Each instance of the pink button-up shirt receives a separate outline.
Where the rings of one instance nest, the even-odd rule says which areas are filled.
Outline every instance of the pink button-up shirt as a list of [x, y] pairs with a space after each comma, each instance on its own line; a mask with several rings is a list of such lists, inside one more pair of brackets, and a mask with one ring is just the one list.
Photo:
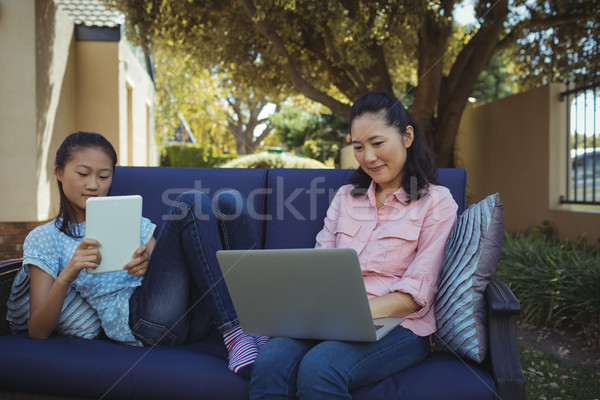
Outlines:
[[351, 196], [354, 185], [346, 185], [340, 188], [327, 211], [324, 227], [318, 235], [316, 247], [329, 248], [349, 247], [355, 249], [359, 257], [367, 294], [371, 297], [377, 297], [396, 291], [410, 294], [416, 303], [422, 307], [419, 311], [408, 315], [401, 325], [419, 336], [427, 336], [435, 332], [436, 326], [434, 311], [434, 303], [446, 242], [456, 221], [457, 205], [448, 189], [442, 186], [429, 185], [429, 192], [418, 200], [408, 203], [408, 196], [402, 188], [389, 197], [378, 211], [375, 200], [375, 186], [373, 182], [365, 195]]

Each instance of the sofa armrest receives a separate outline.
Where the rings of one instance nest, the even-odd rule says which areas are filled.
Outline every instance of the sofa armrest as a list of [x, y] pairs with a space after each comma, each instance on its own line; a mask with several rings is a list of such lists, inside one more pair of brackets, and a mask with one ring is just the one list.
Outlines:
[[492, 279], [486, 288], [485, 295], [488, 305], [489, 327], [488, 331], [489, 341], [489, 359], [493, 376], [496, 384], [497, 396], [502, 399], [525, 400], [525, 381], [520, 362], [516, 330], [516, 324], [520, 309], [520, 304], [506, 284], [498, 280]]
[[6, 305], [11, 289], [14, 278], [22, 263], [22, 259], [12, 259], [10, 260], [0, 261], [0, 336], [8, 335], [11, 333], [8, 322], [6, 321], [7, 305]]

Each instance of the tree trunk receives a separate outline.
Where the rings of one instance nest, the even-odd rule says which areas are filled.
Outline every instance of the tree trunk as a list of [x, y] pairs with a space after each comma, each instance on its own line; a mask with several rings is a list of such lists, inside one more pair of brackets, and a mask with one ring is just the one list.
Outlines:
[[435, 111], [436, 101], [439, 95], [443, 71], [443, 61], [449, 35], [452, 27], [451, 20], [443, 19], [436, 21], [436, 16], [433, 10], [426, 10], [424, 24], [419, 28], [418, 59], [418, 84], [415, 99], [411, 113], [415, 121], [428, 138], [428, 142], [435, 148], [432, 135], [432, 126], [435, 116]]
[[[419, 53], [419, 63], [420, 79], [413, 111], [413, 117], [425, 131], [428, 138], [432, 139], [432, 146], [437, 157], [438, 167], [454, 167], [454, 146], [462, 114], [475, 84], [492, 55], [508, 13], [508, 0], [499, 0], [488, 12], [488, 16], [482, 26], [460, 52], [447, 77], [443, 77], [443, 72], [440, 65], [441, 60], [435, 65], [431, 65], [431, 57], [441, 44], [437, 36], [432, 36], [430, 31], [420, 34]], [[422, 56], [427, 70], [421, 75]], [[432, 30], [432, 23], [428, 17], [425, 27]], [[437, 106], [433, 104], [437, 100]], [[438, 29], [443, 32], [442, 28]]]

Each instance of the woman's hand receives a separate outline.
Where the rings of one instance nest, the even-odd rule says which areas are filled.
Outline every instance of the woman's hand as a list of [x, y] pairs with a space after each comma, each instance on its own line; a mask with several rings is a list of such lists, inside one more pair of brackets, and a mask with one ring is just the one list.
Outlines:
[[59, 274], [58, 279], [61, 279], [70, 284], [77, 279], [82, 269], [87, 268], [97, 268], [100, 263], [102, 258], [99, 250], [100, 244], [97, 240], [85, 237], [77, 247], [71, 259], [63, 271]]
[[129, 273], [139, 277], [141, 276], [145, 276], [149, 261], [150, 256], [147, 250], [147, 245], [142, 245], [135, 251], [133, 260], [125, 265], [124, 269]]

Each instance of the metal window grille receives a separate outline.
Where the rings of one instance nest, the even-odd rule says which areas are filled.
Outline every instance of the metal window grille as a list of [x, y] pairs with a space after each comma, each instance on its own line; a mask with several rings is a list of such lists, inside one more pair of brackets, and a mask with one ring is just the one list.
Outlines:
[[600, 102], [598, 88], [600, 84], [599, 82], [571, 88], [567, 85], [567, 90], [561, 94], [561, 101], [566, 101], [567, 115], [566, 138], [567, 142], [566, 151], [567, 164], [565, 169], [566, 187], [566, 194], [560, 197], [560, 203], [565, 204], [600, 205]]

